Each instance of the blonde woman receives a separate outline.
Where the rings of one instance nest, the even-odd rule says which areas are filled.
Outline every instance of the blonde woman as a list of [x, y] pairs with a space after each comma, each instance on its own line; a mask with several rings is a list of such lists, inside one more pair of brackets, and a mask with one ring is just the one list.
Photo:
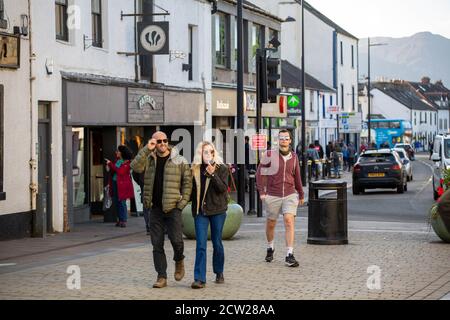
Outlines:
[[205, 287], [206, 281], [206, 257], [208, 233], [208, 226], [211, 225], [211, 238], [213, 245], [213, 270], [216, 275], [216, 283], [224, 283], [223, 271], [224, 267], [224, 250], [222, 242], [222, 235], [223, 227], [225, 222], [228, 203], [228, 168], [223, 162], [214, 145], [210, 142], [201, 142], [197, 147], [192, 167], [193, 181], [192, 198], [192, 213], [195, 221], [196, 243], [196, 253], [194, 273], [194, 281], [191, 286], [194, 289], [200, 289]]

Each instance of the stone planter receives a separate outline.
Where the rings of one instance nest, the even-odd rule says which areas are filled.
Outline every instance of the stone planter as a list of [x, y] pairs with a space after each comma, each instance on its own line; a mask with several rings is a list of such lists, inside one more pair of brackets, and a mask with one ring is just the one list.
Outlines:
[[[228, 240], [232, 238], [238, 231], [241, 225], [243, 217], [243, 210], [241, 206], [237, 204], [229, 204], [228, 206], [227, 215], [224, 226], [222, 236], [222, 240]], [[195, 230], [194, 219], [192, 216], [192, 212], [191, 203], [189, 203], [182, 212], [183, 228], [183, 234], [189, 239], [196, 239]], [[210, 239], [210, 228], [208, 228], [208, 239]]]
[[450, 233], [447, 229], [442, 219], [438, 213], [437, 209], [437, 205], [436, 205], [431, 208], [430, 213], [430, 222], [433, 229], [437, 236], [443, 241], [447, 243], [450, 243]]

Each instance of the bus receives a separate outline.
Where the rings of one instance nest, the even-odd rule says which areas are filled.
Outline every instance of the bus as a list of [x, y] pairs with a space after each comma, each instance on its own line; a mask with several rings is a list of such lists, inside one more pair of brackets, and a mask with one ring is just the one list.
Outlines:
[[373, 119], [375, 120], [371, 120], [371, 129], [374, 134], [375, 132], [375, 141], [378, 148], [385, 147], [389, 144], [389, 148], [393, 148], [396, 144], [400, 143], [411, 144], [413, 135], [411, 122], [403, 120]]

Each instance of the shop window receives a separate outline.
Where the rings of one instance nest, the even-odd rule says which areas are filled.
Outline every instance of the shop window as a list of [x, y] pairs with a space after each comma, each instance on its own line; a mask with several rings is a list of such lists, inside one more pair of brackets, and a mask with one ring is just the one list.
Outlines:
[[74, 207], [81, 207], [87, 203], [87, 199], [86, 170], [86, 165], [85, 161], [86, 157], [85, 140], [85, 128], [72, 128], [72, 156], [73, 166], [72, 170], [73, 178], [73, 201]]

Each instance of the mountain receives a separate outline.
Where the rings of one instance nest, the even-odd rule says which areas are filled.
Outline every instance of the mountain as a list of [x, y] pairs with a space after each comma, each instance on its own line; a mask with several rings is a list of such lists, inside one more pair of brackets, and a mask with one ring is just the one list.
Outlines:
[[[433, 83], [441, 79], [446, 87], [450, 89], [450, 39], [428, 32], [421, 32], [410, 37], [400, 38], [395, 38], [383, 37], [371, 38], [371, 44], [379, 43], [388, 44], [384, 46], [375, 46], [371, 47], [371, 79], [374, 81], [382, 77], [390, 79], [399, 79], [413, 81], [420, 81], [423, 76], [429, 76]], [[359, 69], [360, 79], [364, 79], [367, 75], [367, 50], [368, 44], [367, 39], [360, 39], [359, 46]]]

